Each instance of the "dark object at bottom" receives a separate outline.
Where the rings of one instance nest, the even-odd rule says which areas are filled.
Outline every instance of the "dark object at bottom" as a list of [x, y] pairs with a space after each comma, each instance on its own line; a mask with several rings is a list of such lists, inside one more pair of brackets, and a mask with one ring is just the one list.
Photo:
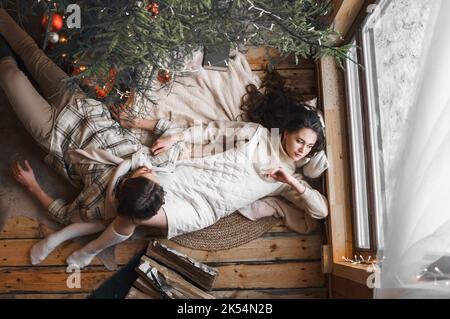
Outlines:
[[124, 266], [119, 270], [111, 277], [107, 280], [98, 288], [89, 295], [86, 299], [124, 299], [138, 275], [135, 269], [139, 264], [141, 256], [145, 253], [145, 249], [143, 249]]

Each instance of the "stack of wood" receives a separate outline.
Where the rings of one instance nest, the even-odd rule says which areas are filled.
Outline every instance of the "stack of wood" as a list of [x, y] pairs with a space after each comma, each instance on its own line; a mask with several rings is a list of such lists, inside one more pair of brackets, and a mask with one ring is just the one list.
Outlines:
[[206, 292], [211, 290], [217, 275], [217, 270], [214, 268], [197, 261], [175, 250], [171, 249], [157, 241], [151, 241], [145, 254], [141, 257], [139, 266], [135, 268], [139, 275], [138, 279], [136, 280], [126, 296], [127, 299], [215, 299], [212, 295]]

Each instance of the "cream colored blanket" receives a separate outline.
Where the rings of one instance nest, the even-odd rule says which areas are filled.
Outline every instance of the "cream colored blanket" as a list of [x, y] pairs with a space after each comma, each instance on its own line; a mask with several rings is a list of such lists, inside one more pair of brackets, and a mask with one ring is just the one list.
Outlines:
[[[206, 70], [201, 67], [202, 52], [195, 52], [191, 61], [186, 64], [187, 76], [178, 77], [175, 84], [171, 87], [162, 87], [157, 85], [158, 90], [155, 97], [156, 105], [152, 104], [141, 95], [137, 96], [135, 107], [146, 114], [150, 118], [156, 119], [165, 118], [180, 124], [185, 127], [218, 120], [227, 120], [234, 121], [239, 120], [241, 99], [245, 92], [245, 87], [249, 84], [261, 85], [258, 75], [253, 74], [249, 64], [244, 54], [234, 51], [234, 58], [230, 60], [228, 72]], [[302, 212], [279, 197], [267, 197], [256, 202], [250, 207], [241, 210], [242, 214], [252, 220], [268, 216], [275, 216], [283, 219], [287, 227], [301, 233], [308, 233], [315, 229], [317, 221], [310, 216]], [[317, 158], [313, 158], [309, 163], [307, 159], [298, 165], [300, 166], [307, 165], [305, 170], [310, 172], [311, 177], [318, 177], [328, 165], [325, 155], [321, 153]], [[142, 134], [142, 141], [148, 145], [152, 138], [141, 131], [136, 133]]]

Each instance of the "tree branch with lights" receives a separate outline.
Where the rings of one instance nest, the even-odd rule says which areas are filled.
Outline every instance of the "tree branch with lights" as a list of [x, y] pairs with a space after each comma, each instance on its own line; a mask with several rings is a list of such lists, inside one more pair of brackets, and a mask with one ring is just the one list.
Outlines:
[[[331, 10], [331, 0], [158, 0], [125, 1], [121, 0], [83, 0], [76, 2], [81, 9], [81, 27], [69, 29], [66, 24], [62, 23], [67, 7], [73, 2], [65, 0], [35, 0], [27, 6], [21, 5], [18, 9], [21, 20], [29, 14], [44, 12], [43, 31], [45, 35], [44, 47], [51, 58], [71, 75], [67, 84], [80, 84], [85, 86], [93, 97], [107, 101], [118, 94], [125, 100], [132, 89], [148, 94], [154, 90], [154, 80], [168, 86], [182, 73], [185, 63], [191, 56], [193, 51], [206, 46], [217, 46], [226, 44], [239, 49], [244, 49], [250, 46], [268, 46], [277, 48], [282, 55], [293, 54], [297, 61], [301, 58], [319, 59], [324, 56], [332, 56], [342, 67], [342, 62], [346, 59], [349, 46], [336, 47], [332, 44], [341, 36], [324, 22]], [[9, 1], [0, 0], [2, 7]]]

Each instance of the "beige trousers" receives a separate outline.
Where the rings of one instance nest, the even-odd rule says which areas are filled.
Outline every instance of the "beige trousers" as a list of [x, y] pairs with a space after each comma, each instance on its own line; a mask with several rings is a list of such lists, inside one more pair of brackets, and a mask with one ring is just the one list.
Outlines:
[[85, 97], [81, 90], [67, 90], [66, 83], [62, 81], [69, 76], [55, 64], [38, 46], [34, 41], [24, 30], [20, 28], [4, 9], [0, 8], [0, 32], [9, 43], [13, 50], [20, 56], [29, 72], [39, 86], [43, 97], [35, 89], [27, 77], [17, 66], [15, 59], [11, 57], [5, 57], [0, 60], [0, 85], [7, 96], [12, 107], [27, 130], [45, 150], [49, 151], [51, 132], [57, 115], [66, 105], [73, 103], [75, 98], [81, 98]]

